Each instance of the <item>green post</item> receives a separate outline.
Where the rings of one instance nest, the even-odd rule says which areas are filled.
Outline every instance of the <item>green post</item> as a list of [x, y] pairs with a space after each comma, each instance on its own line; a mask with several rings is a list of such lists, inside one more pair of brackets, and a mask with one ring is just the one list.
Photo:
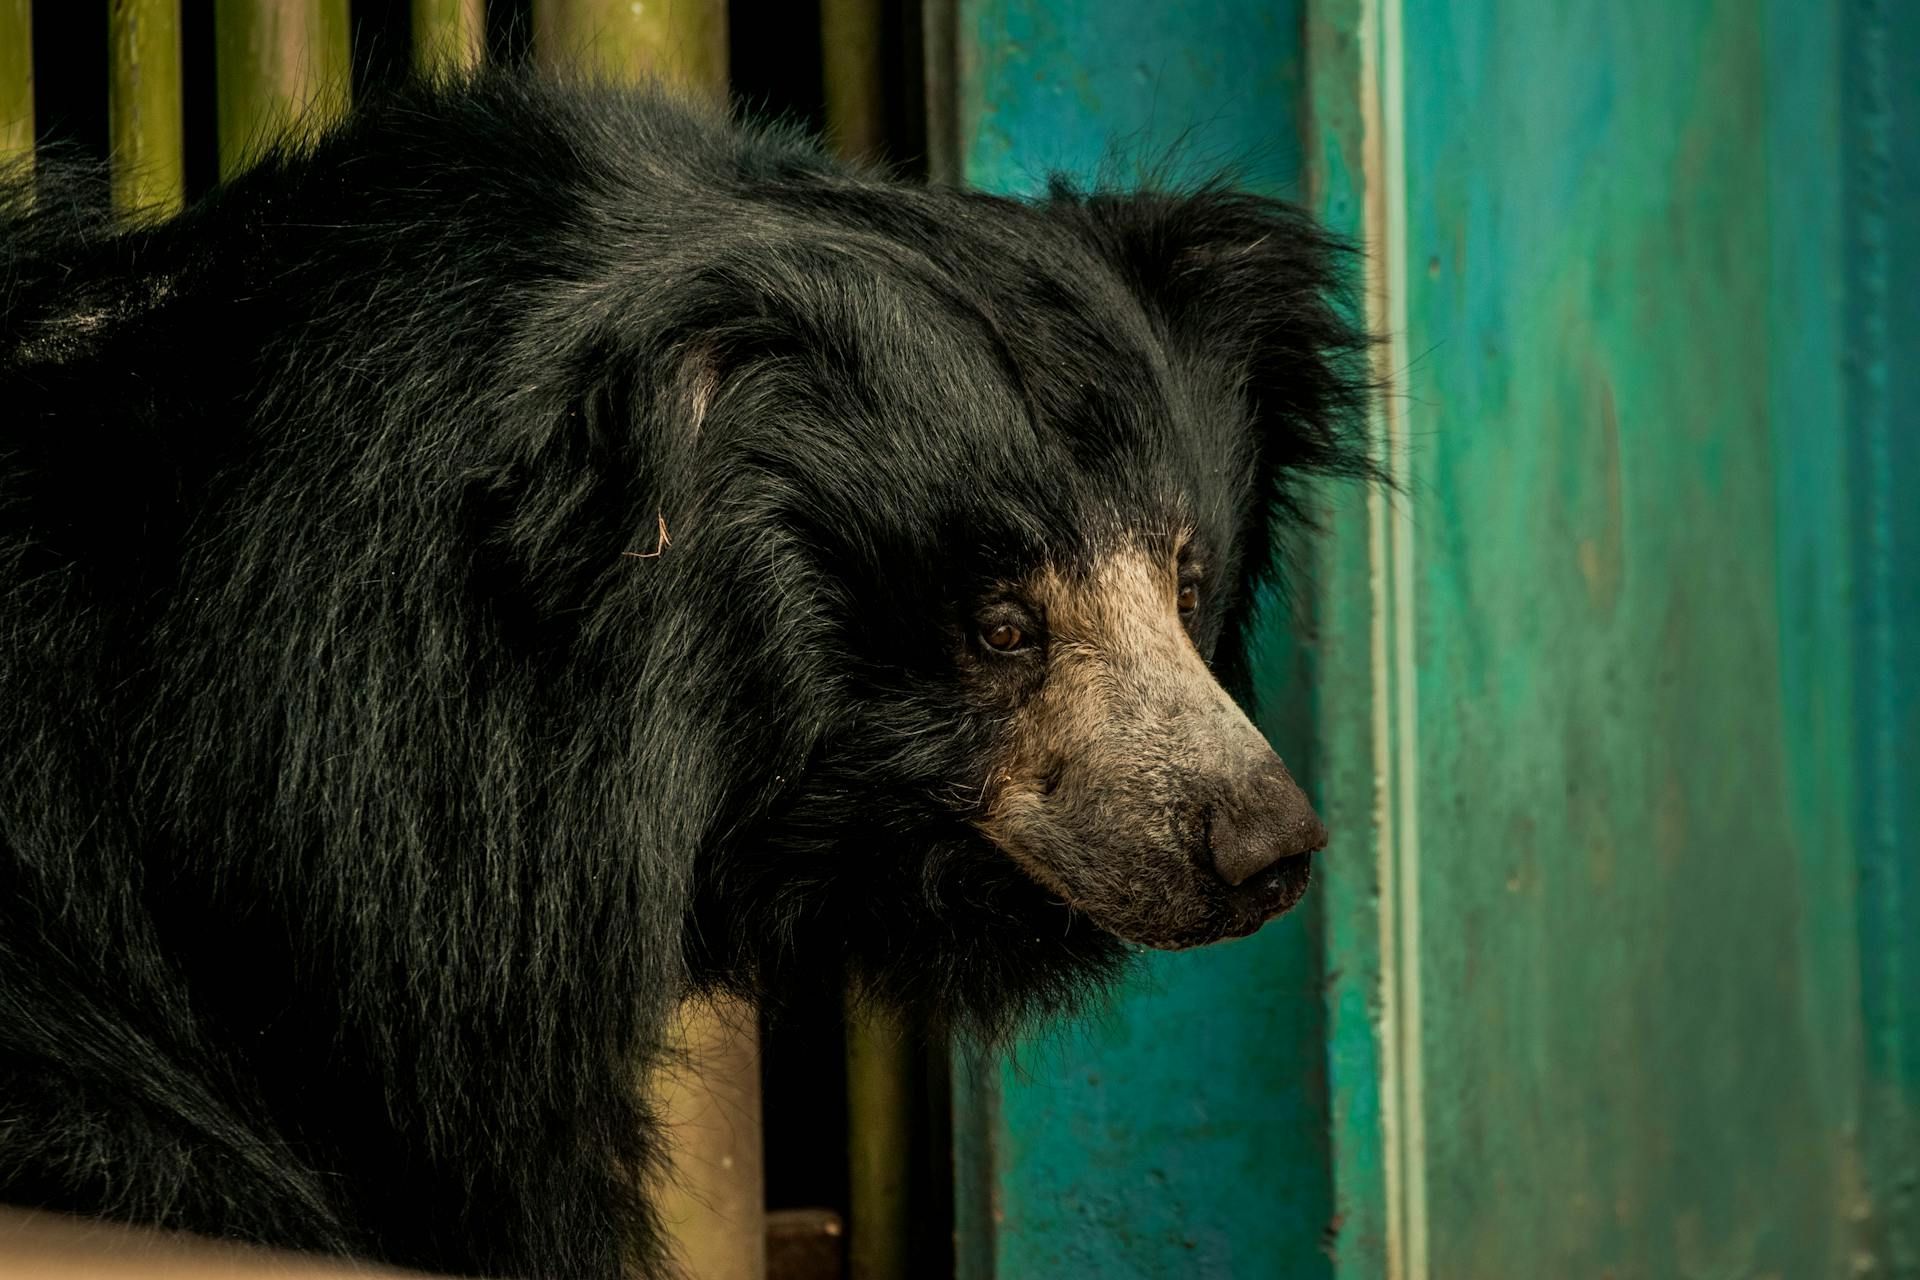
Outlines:
[[848, 1280], [905, 1280], [908, 1264], [914, 1057], [908, 1032], [894, 1020], [850, 1000], [846, 1025], [849, 1116], [849, 1201]]
[[15, 159], [30, 159], [34, 144], [34, 129], [31, 0], [0, 0], [0, 166]]
[[229, 178], [244, 170], [274, 141], [283, 137], [310, 137], [346, 111], [350, 93], [350, 45], [347, 0], [216, 0], [217, 126], [222, 177]]
[[667, 1139], [668, 1174], [654, 1199], [660, 1221], [671, 1238], [680, 1273], [699, 1280], [767, 1280], [766, 1232], [759, 1051], [756, 1012], [750, 1003], [727, 996], [681, 1002], [672, 1054], [652, 1074], [647, 1086]]
[[881, 13], [879, 0], [821, 0], [821, 21], [827, 130], [838, 152], [852, 159], [877, 158], [883, 142], [885, 110], [882, 75]]
[[640, 4], [627, 0], [536, 0], [533, 6], [535, 58], [543, 68], [596, 78], [627, 80], [655, 77], [717, 100], [724, 100], [728, 74], [727, 7], [724, 0], [686, 0]]
[[485, 39], [484, 0], [413, 0], [412, 17], [416, 71], [433, 78], [462, 75], [477, 69], [483, 58]]
[[184, 202], [185, 181], [179, 0], [110, 0], [110, 32], [109, 124], [115, 209], [128, 216], [164, 218], [179, 210]]

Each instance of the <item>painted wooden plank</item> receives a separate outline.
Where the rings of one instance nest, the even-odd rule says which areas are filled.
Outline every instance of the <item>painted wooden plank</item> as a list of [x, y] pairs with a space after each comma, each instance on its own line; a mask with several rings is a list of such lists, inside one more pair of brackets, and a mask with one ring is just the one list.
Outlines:
[[[1846, 219], [1843, 365], [1848, 383], [1843, 423], [1853, 481], [1854, 738], [1857, 784], [1854, 819], [1859, 841], [1859, 922], [1866, 1090], [1862, 1131], [1866, 1157], [1869, 1211], [1862, 1229], [1871, 1256], [1888, 1276], [1920, 1275], [1920, 855], [1920, 612], [1920, 344], [1920, 75], [1920, 10], [1911, 5], [1852, 0], [1842, 7], [1842, 148]], [[1787, 29], [1776, 46], [1798, 34]]]
[[[1121, 1277], [1323, 1276], [1330, 1268], [1321, 1244], [1330, 1213], [1319, 918], [1313, 895], [1307, 907], [1250, 939], [1183, 955], [1148, 954], [1111, 1011], [1019, 1048], [1016, 1061], [970, 1057], [955, 1072], [958, 1272], [969, 1280], [1086, 1275]], [[1033, 193], [1053, 170], [1126, 184], [1153, 170], [1189, 176], [1236, 164], [1250, 185], [1296, 195], [1302, 20], [1300, 5], [1236, 0], [1201, 7], [1112, 0], [963, 0], [954, 7], [954, 76], [960, 178], [996, 190]], [[1291, 763], [1306, 746], [1304, 662], [1274, 609], [1262, 630], [1256, 717]]]
[[627, 0], [535, 0], [533, 7], [534, 56], [543, 67], [621, 80], [652, 76], [663, 78], [690, 91], [718, 98], [724, 96], [728, 72], [728, 12], [725, 0], [686, 0], [637, 4]]
[[[1325, 922], [1329, 1126], [1334, 1192], [1330, 1253], [1338, 1275], [1403, 1278], [1398, 1118], [1403, 1078], [1395, 1053], [1400, 1016], [1391, 788], [1388, 585], [1385, 493], [1354, 495], [1344, 489], [1327, 495], [1323, 537], [1315, 544], [1316, 734], [1321, 738], [1319, 804], [1330, 831], [1340, 832], [1344, 856], [1329, 863], [1318, 885]], [[1308, 0], [1307, 15], [1308, 169], [1311, 205], [1327, 224], [1366, 248], [1364, 300], [1370, 328], [1383, 334], [1392, 328], [1378, 242], [1383, 238], [1378, 9], [1357, 0]], [[1381, 401], [1373, 427], [1379, 465], [1389, 467], [1385, 415], [1402, 407], [1397, 397]], [[1384, 381], [1395, 382], [1395, 352], [1384, 346], [1378, 356]]]
[[0, 0], [0, 165], [18, 159], [31, 160], [35, 134], [32, 50], [32, 0]]
[[427, 76], [454, 75], [477, 68], [483, 60], [486, 34], [484, 0], [412, 0], [413, 59], [416, 70]]
[[[1911, 1226], [1911, 1027], [1900, 1016], [1917, 984], [1908, 951], [1873, 939], [1911, 883], [1911, 861], [1876, 855], [1867, 812], [1896, 840], [1911, 832], [1911, 786], [1875, 792], [1871, 777], [1912, 777], [1911, 691], [1916, 657], [1910, 506], [1863, 504], [1863, 482], [1900, 484], [1906, 439], [1870, 365], [1900, 321], [1891, 263], [1860, 260], [1894, 243], [1860, 209], [1898, 205], [1894, 76], [1870, 111], [1846, 105], [1869, 84], [1848, 61], [1912, 48], [1884, 5], [1633, 2], [1538, 6], [1511, 0], [1320, 0], [1317, 45], [1333, 55], [1314, 91], [1323, 205], [1368, 232], [1396, 377], [1406, 493], [1371, 521], [1346, 524], [1329, 558], [1324, 707], [1329, 821], [1373, 811], [1380, 840], [1374, 894], [1329, 895], [1331, 963], [1340, 973], [1330, 1010], [1341, 1275], [1898, 1275]], [[1877, 194], [1863, 197], [1842, 171], [1854, 128], [1876, 160], [1855, 165]], [[1889, 1143], [1862, 1132], [1876, 1088]], [[1369, 671], [1350, 655], [1366, 636]]]
[[276, 138], [308, 136], [346, 111], [350, 92], [350, 51], [347, 0], [215, 0], [215, 15], [218, 142], [222, 177], [231, 177], [245, 168]]
[[183, 125], [182, 60], [179, 0], [111, 0], [109, 15], [109, 133], [114, 204], [123, 214], [165, 218], [183, 207], [185, 192], [185, 154]]

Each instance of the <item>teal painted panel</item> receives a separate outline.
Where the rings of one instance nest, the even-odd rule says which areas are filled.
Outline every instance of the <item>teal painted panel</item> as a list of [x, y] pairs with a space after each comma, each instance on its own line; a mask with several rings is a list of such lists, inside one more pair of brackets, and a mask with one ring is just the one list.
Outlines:
[[1864, 1134], [1871, 1208], [1864, 1230], [1874, 1255], [1891, 1276], [1920, 1275], [1920, 72], [1920, 7], [1854, 0], [1842, 8], [1844, 156], [1846, 436], [1856, 499], [1853, 505], [1854, 704], [1862, 1004], [1866, 1075]]
[[[1388, 741], [1375, 709], [1378, 643], [1383, 637], [1375, 590], [1386, 585], [1371, 561], [1384, 494], [1358, 494], [1347, 485], [1327, 493], [1322, 535], [1315, 544], [1315, 733], [1324, 743], [1318, 757], [1318, 804], [1330, 831], [1339, 833], [1342, 855], [1326, 861], [1318, 886], [1325, 941], [1329, 1129], [1334, 1189], [1334, 1229], [1326, 1242], [1338, 1276], [1402, 1276], [1389, 1269], [1389, 1042], [1382, 1034], [1392, 1012], [1383, 1001], [1390, 964], [1381, 944], [1381, 927], [1391, 925], [1380, 851], [1389, 826], [1376, 749]], [[1375, 303], [1382, 297], [1378, 246], [1369, 245], [1371, 152], [1378, 144], [1377, 114], [1363, 92], [1374, 26], [1359, 0], [1313, 0], [1307, 31], [1305, 91], [1312, 128], [1306, 144], [1310, 204], [1326, 224], [1367, 249], [1369, 277], [1366, 293]]]
[[1411, 385], [1419, 486], [1416, 544], [1419, 884], [1422, 935], [1424, 1168], [1428, 1262], [1435, 1274], [1843, 1275], [1853, 1252], [1856, 1140], [1850, 847], [1797, 829], [1794, 799], [1810, 766], [1782, 727], [1783, 605], [1776, 574], [1779, 473], [1795, 461], [1775, 454], [1766, 371], [1774, 357], [1767, 126], [1771, 102], [1763, 10], [1748, 2], [1422, 3], [1405, 7], [1407, 347], [1432, 354]]
[[[1321, 1239], [1330, 1219], [1320, 924], [1311, 905], [1252, 938], [1184, 955], [1143, 954], [1135, 978], [1107, 1012], [1020, 1047], [1014, 1058], [961, 1063], [955, 1094], [960, 1274], [968, 1280], [1056, 1277], [1319, 1277], [1331, 1272]], [[1023, 194], [1039, 190], [1051, 171], [1130, 184], [1147, 171], [1196, 175], [1232, 162], [1250, 184], [1292, 195], [1297, 171], [1301, 5], [1243, 0], [1179, 7], [1134, 0], [964, 0], [957, 6], [962, 177], [971, 184]], [[1256, 717], [1291, 764], [1307, 753], [1305, 657], [1292, 646], [1276, 616], [1262, 631]]]
[[1039, 192], [1054, 171], [1127, 183], [1171, 160], [1173, 175], [1206, 176], [1230, 166], [1252, 186], [1287, 195], [1300, 170], [1299, 112], [1304, 0], [1222, 0], [1174, 5], [1141, 0], [957, 0], [960, 152], [967, 182], [1018, 195]]
[[1328, 0], [1323, 47], [1344, 69], [1311, 67], [1324, 206], [1367, 231], [1389, 293], [1405, 493], [1388, 510], [1338, 525], [1321, 697], [1329, 823], [1378, 813], [1376, 874], [1328, 898], [1332, 987], [1330, 1051], [1342, 1276], [1900, 1276], [1914, 1273], [1915, 825], [1913, 692], [1920, 647], [1911, 301], [1920, 287], [1915, 241], [1912, 7], [1745, 0]]

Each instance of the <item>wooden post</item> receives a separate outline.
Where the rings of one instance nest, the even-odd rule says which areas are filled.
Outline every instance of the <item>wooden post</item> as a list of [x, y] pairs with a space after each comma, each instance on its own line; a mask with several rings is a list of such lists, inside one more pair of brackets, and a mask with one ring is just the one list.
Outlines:
[[753, 1005], [734, 999], [690, 1000], [682, 1004], [673, 1060], [653, 1074], [650, 1089], [666, 1127], [671, 1169], [656, 1198], [662, 1222], [674, 1239], [677, 1260], [688, 1276], [706, 1280], [764, 1280], [766, 1273], [766, 1232], [757, 1019]]
[[179, 0], [110, 0], [109, 126], [114, 207], [125, 216], [164, 218], [178, 211], [184, 203], [185, 169], [182, 93], [182, 57]]
[[347, 0], [216, 0], [217, 127], [222, 178], [239, 174], [277, 139], [311, 137], [346, 111], [350, 95], [350, 47]]
[[633, 80], [655, 77], [716, 100], [725, 99], [728, 73], [727, 7], [724, 0], [657, 0], [645, 4], [628, 0], [534, 0], [534, 58], [548, 70], [615, 80]]
[[827, 131], [838, 153], [850, 159], [876, 159], [881, 152], [885, 128], [885, 101], [882, 65], [882, 14], [879, 0], [821, 0], [821, 26]]
[[846, 1022], [847, 1052], [849, 1191], [848, 1280], [906, 1280], [909, 1263], [911, 1144], [914, 1115], [914, 1057], [908, 1032], [893, 1018], [850, 1000]]
[[0, 0], [0, 166], [15, 160], [30, 160], [33, 152], [35, 131], [33, 87], [31, 0]]
[[438, 78], [471, 72], [482, 63], [485, 44], [485, 20], [483, 0], [412, 0], [412, 19], [415, 69], [423, 75]]

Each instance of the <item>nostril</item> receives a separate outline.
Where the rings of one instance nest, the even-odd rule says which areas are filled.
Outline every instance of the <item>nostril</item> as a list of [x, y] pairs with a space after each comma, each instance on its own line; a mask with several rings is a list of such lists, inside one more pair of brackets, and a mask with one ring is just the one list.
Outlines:
[[1323, 849], [1328, 837], [1324, 826], [1310, 808], [1302, 807], [1251, 816], [1234, 814], [1223, 808], [1210, 813], [1206, 824], [1207, 846], [1216, 874], [1229, 885], [1239, 886], [1285, 859]]

